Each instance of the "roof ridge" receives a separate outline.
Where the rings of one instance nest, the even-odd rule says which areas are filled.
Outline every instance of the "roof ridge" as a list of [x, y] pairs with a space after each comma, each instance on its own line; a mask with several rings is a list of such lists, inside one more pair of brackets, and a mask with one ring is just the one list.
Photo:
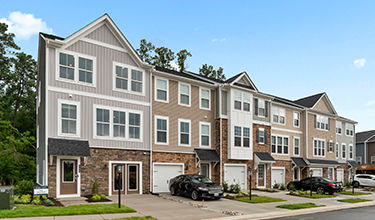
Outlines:
[[318, 96], [321, 96], [325, 94], [325, 92], [321, 92], [323, 93], [319, 93], [312, 95], [304, 97], [303, 97], [299, 99], [294, 100], [294, 101], [298, 101], [310, 98], [320, 95]]

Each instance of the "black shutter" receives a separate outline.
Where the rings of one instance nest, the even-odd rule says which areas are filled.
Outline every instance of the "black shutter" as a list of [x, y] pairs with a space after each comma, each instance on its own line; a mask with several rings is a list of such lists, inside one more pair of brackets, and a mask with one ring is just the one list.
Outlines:
[[314, 115], [314, 127], [317, 128], [316, 126], [317, 122], [317, 117], [318, 116]]
[[255, 106], [254, 104], [255, 108], [255, 115], [258, 116], [258, 99], [255, 98], [254, 100]]
[[268, 107], [269, 103], [268, 101], [265, 101], [265, 115], [266, 119], [268, 116], [268, 112], [269, 106]]
[[257, 129], [256, 132], [256, 143], [259, 143], [259, 129]]
[[267, 144], [267, 139], [268, 141], [267, 135], [267, 131], [265, 129], [264, 134], [264, 143]]

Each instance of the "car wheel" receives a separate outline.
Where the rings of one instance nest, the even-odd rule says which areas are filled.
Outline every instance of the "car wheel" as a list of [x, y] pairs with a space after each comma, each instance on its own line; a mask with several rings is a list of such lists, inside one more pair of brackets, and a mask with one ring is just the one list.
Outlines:
[[170, 191], [172, 196], [173, 196], [177, 195], [175, 187], [171, 187]]
[[197, 199], [198, 201], [199, 196], [198, 192], [194, 190], [191, 194], [191, 198], [196, 201]]
[[325, 193], [323, 187], [319, 187], [317, 190], [317, 194], [324, 194]]

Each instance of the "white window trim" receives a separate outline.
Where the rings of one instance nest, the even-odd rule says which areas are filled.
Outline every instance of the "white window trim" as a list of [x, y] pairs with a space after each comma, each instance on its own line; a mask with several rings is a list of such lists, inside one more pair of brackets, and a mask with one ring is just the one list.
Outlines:
[[372, 161], [375, 161], [375, 156], [371, 156], [370, 160], [370, 164], [373, 164]]
[[328, 170], [331, 169], [332, 169], [332, 180], [336, 179], [335, 178], [335, 171], [334, 167], [328, 167], [327, 171], [327, 178], [329, 178], [328, 175], [329, 170], [328, 172]]
[[[312, 169], [314, 173], [314, 170], [319, 170], [321, 174], [321, 177], [323, 177], [323, 168], [310, 168], [311, 171]], [[313, 177], [314, 177], [314, 176], [313, 175]]]
[[[115, 91], [119, 92], [132, 94], [145, 96], [146, 81], [145, 76], [145, 71], [137, 67], [126, 64], [121, 63], [117, 62], [113, 62], [112, 67], [112, 90]], [[127, 90], [116, 88], [116, 66], [118, 66], [129, 69], [128, 70], [128, 83]], [[131, 75], [131, 71], [132, 69], [143, 72], [142, 73], [142, 92], [136, 92], [131, 90], [131, 80], [132, 82]]]
[[[294, 111], [293, 112], [293, 127], [298, 128], [300, 128], [301, 118], [300, 112]], [[297, 113], [298, 115], [298, 126], [295, 126], [294, 121], [297, 119], [294, 118], [294, 114]]]
[[[155, 115], [154, 118], [154, 141], [156, 145], [169, 145], [169, 117], [165, 116]], [[157, 141], [157, 119], [159, 119], [166, 120], [167, 122], [166, 140], [166, 143], [160, 142]]]
[[[143, 142], [143, 112], [138, 110], [127, 109], [115, 107], [99, 105], [94, 104], [93, 107], [93, 139], [112, 140], [128, 141], [135, 142]], [[110, 123], [109, 124], [109, 136], [97, 136], [96, 123], [97, 123], [96, 118], [96, 110], [97, 108], [109, 110]], [[126, 121], [125, 122], [125, 137], [113, 137], [113, 111], [120, 111], [125, 112]], [[133, 113], [140, 114], [140, 137], [139, 139], [129, 138], [129, 113]]]
[[[301, 141], [300, 137], [293, 137], [293, 155], [295, 156], [299, 156], [301, 153]], [[298, 145], [299, 151], [298, 149], [299, 154], [295, 154], [295, 147], [296, 149], [295, 143], [295, 139], [298, 139], [299, 141], [299, 147]]]
[[[328, 116], [320, 115], [316, 114], [316, 123], [318, 122], [318, 117], [326, 117], [328, 120], [328, 126], [330, 126], [330, 119]], [[326, 131], [325, 132], [330, 130], [330, 127], [327, 129], [323, 129], [319, 127], [316, 126], [316, 124], [315, 124], [315, 128], [318, 130], [322, 131]], [[319, 122], [321, 123], [320, 120]]]
[[[84, 54], [71, 51], [62, 50], [56, 49], [55, 56], [55, 77], [56, 81], [59, 81], [69, 83], [82, 85], [92, 87], [96, 87], [96, 57]], [[74, 56], [74, 80], [64, 79], [66, 78], [60, 78], [60, 65], [59, 61], [60, 53], [63, 53]], [[92, 60], [93, 62], [93, 70], [92, 83], [87, 83], [79, 81], [79, 57]]]
[[[338, 135], [342, 135], [342, 131], [343, 131], [342, 127], [343, 123], [338, 121], [336, 121], [336, 134]], [[339, 128], [341, 128], [341, 132], [339, 134], [338, 129]], [[338, 122], [339, 124], [342, 126], [338, 126]]]
[[[80, 132], [80, 117], [81, 119], [80, 110], [80, 103], [81, 102], [68, 100], [58, 99], [58, 136], [69, 137], [77, 137], [79, 138], [81, 133]], [[75, 105], [76, 105], [77, 110], [76, 114], [76, 134], [74, 134], [62, 133], [62, 119], [61, 115], [62, 111], [61, 106], [62, 108], [62, 104]]]
[[[273, 110], [271, 109], [272, 116], [271, 121], [272, 123], [281, 125], [285, 125], [286, 123], [287, 117], [286, 119], [286, 109], [281, 107], [276, 106], [272, 106], [273, 109], [274, 108], [278, 109], [278, 115], [277, 113], [278, 118], [278, 122], [275, 122], [273, 118], [274, 115], [277, 115], [273, 113]], [[284, 123], [280, 123], [280, 116], [283, 116], [284, 118]], [[284, 112], [285, 114], [283, 115], [280, 114], [280, 109], [284, 109]]]
[[[191, 85], [187, 83], [178, 82], [178, 104], [182, 106], [190, 107], [191, 105]], [[183, 85], [187, 85], [189, 88], [189, 103], [188, 105], [186, 104], [181, 103], [181, 99], [180, 86]]]
[[[331, 153], [335, 152], [335, 146], [333, 140], [330, 140], [328, 141], [327, 150], [330, 154]], [[329, 146], [331, 143], [333, 147], [332, 151], [330, 151]]]
[[[154, 100], [158, 102], [169, 103], [169, 80], [165, 78], [160, 77], [156, 77], [155, 75], [154, 80]], [[161, 100], [157, 99], [157, 80], [165, 80], [166, 82], [167, 87], [166, 94], [166, 100]]]
[[[349, 144], [348, 153], [348, 158], [352, 160], [353, 160], [354, 156], [354, 148], [352, 144]], [[352, 155], [350, 158], [350, 153], [352, 153]]]
[[[191, 147], [191, 137], [192, 135], [191, 120], [187, 119], [178, 119], [178, 146], [187, 147]], [[189, 123], [189, 144], [181, 144], [180, 139], [181, 139], [180, 134], [180, 123], [182, 122]]]
[[[258, 101], [258, 115], [255, 117], [266, 118], [265, 113], [266, 115], [266, 107], [267, 103], [265, 102], [268, 102], [264, 99], [258, 98], [254, 98], [254, 100], [257, 99]], [[260, 102], [263, 102], [264, 104], [264, 108], [260, 108], [259, 105]], [[260, 115], [260, 109], [264, 109], [264, 111], [263, 115]], [[254, 107], [255, 105], [255, 100], [254, 102]], [[254, 114], [255, 116], [255, 112], [254, 110]]]
[[263, 142], [260, 141], [260, 137], [261, 137], [259, 133], [258, 132], [259, 138], [259, 143], [257, 144], [265, 144], [265, 138], [266, 140], [265, 133], [265, 129], [264, 128], [260, 128], [257, 130], [262, 131], [263, 131]]
[[[341, 146], [341, 158], [346, 159], [347, 157], [347, 148], [346, 147], [347, 147], [345, 143], [342, 143]], [[342, 153], [344, 152], [343, 150], [343, 146], [345, 146], [345, 154], [344, 153], [345, 157], [344, 158]]]
[[[271, 143], [270, 142], [271, 150], [271, 154], [274, 155], [289, 155], [291, 145], [290, 147], [290, 136], [286, 135], [284, 135], [272, 134], [271, 137], [271, 141], [270, 139]], [[281, 137], [282, 139], [282, 153], [277, 153], [277, 145], [278, 147], [277, 141], [278, 137]], [[276, 138], [276, 149], [275, 147], [276, 152], [274, 153], [272, 153], [272, 136], [275, 136]], [[284, 138], [288, 138], [288, 151], [286, 154], [284, 151]], [[293, 146], [294, 147], [294, 143]], [[294, 148], [292, 149], [294, 150]]]
[[[211, 110], [211, 90], [207, 88], [203, 87], [199, 87], [199, 105], [200, 109], [205, 110]], [[202, 107], [202, 90], [208, 90], [209, 92], [209, 99], [208, 97], [209, 103], [209, 107], [207, 108]]]
[[[315, 138], [313, 138], [313, 143], [311, 144], [313, 144], [312, 148], [313, 152], [313, 156], [315, 157], [319, 157], [323, 158], [326, 157], [326, 151], [328, 146], [326, 146], [327, 143], [325, 139]], [[315, 154], [314, 148], [315, 146], [314, 147], [315, 140], [319, 142], [320, 141], [324, 143], [325, 144], [324, 151], [324, 155], [321, 155]]]
[[[345, 136], [352, 137], [354, 136], [354, 129], [354, 125], [347, 123], [345, 125]], [[351, 125], [353, 129], [349, 129], [348, 130], [348, 125], [350, 127]], [[350, 135], [350, 131], [352, 131], [353, 133], [353, 135]], [[347, 131], [349, 130], [349, 134], [347, 134]]]
[[[210, 148], [211, 146], [211, 123], [207, 122], [201, 122], [200, 120], [199, 125], [199, 146], [203, 148]], [[202, 134], [201, 127], [203, 125], [205, 125], [209, 126], [209, 145], [207, 146], [203, 146], [201, 140]]]

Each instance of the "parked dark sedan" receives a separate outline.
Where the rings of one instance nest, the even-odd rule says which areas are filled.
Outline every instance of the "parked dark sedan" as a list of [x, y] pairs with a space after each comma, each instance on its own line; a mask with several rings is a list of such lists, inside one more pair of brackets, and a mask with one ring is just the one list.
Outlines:
[[201, 198], [214, 199], [220, 199], [223, 195], [223, 188], [219, 185], [215, 184], [212, 180], [202, 175], [181, 175], [171, 179], [169, 183], [169, 189], [172, 195], [179, 195], [191, 197], [193, 200], [197, 200]]
[[309, 177], [303, 179], [299, 181], [293, 181], [289, 183], [288, 182], [287, 189], [290, 189], [291, 184], [293, 184], [297, 190], [310, 190], [311, 184], [312, 181], [312, 191], [314, 191], [318, 193], [319, 194], [324, 194], [328, 192], [328, 193], [332, 195], [336, 192], [338, 192], [342, 191], [342, 184], [338, 182], [336, 182], [330, 179], [321, 177]]

